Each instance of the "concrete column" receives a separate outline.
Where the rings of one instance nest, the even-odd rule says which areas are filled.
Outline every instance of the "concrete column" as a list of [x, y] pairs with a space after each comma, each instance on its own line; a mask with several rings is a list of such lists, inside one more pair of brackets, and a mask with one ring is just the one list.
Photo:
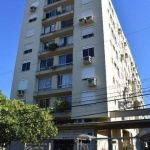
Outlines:
[[57, 79], [57, 76], [55, 75], [56, 76], [52, 76], [52, 89], [57, 89], [57, 81], [56, 83]]

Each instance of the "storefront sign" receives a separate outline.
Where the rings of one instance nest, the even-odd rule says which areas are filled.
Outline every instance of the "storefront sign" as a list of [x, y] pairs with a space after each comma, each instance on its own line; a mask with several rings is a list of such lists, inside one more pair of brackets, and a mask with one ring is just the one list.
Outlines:
[[94, 130], [93, 129], [89, 129], [87, 130], [65, 130], [59, 131], [57, 137], [56, 135], [55, 139], [75, 139], [81, 134], [86, 134], [92, 136], [94, 136]]

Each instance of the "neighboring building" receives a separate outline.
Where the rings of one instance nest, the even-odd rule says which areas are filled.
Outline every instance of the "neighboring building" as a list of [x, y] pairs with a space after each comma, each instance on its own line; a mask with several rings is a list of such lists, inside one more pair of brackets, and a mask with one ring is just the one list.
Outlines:
[[[142, 116], [138, 117], [116, 118], [110, 118], [109, 111], [124, 109], [124, 106], [128, 106], [125, 102], [129, 101], [133, 103], [134, 108], [125, 107], [129, 109], [140, 109], [143, 104], [143, 98], [139, 96], [142, 92], [140, 78], [126, 38], [123, 32], [112, 4], [110, 0], [27, 0], [17, 57], [11, 93], [11, 99], [16, 98], [24, 101], [30, 104], [36, 103], [41, 107], [45, 107], [52, 106], [54, 109], [53, 116], [54, 114], [56, 124], [76, 123], [93, 122], [113, 121], [122, 120], [139, 119], [143, 118]], [[56, 150], [58, 146], [66, 145], [72, 150], [74, 146], [74, 139], [80, 134], [88, 134], [97, 137], [106, 137], [111, 136], [105, 131], [100, 131], [93, 128], [86, 128], [86, 125], [84, 128], [60, 130], [55, 140], [52, 140], [52, 149]], [[112, 136], [133, 136], [137, 134], [136, 130], [114, 130]], [[65, 112], [58, 112], [56, 105], [58, 99], [62, 99], [67, 105]], [[69, 108], [69, 103], [73, 107]]]

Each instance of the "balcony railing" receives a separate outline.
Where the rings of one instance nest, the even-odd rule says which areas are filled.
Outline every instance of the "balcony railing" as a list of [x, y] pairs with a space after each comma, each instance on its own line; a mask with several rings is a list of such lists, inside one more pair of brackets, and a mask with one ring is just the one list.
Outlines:
[[47, 98], [52, 97], [56, 97], [64, 95], [72, 95], [72, 87], [67, 87], [65, 88], [53, 89], [49, 90], [37, 91], [33, 93], [34, 98], [37, 99]]
[[54, 8], [56, 8], [63, 5], [67, 5], [72, 3], [75, 1], [73, 0], [68, 0], [70, 1], [66, 0], [55, 0], [53, 1], [49, 1], [45, 7], [44, 6], [44, 11], [46, 11], [50, 10]]
[[48, 34], [42, 33], [41, 36], [41, 41], [44, 42], [48, 41], [49, 40], [53, 40], [55, 38], [65, 36], [71, 34], [73, 34], [73, 25], [69, 25], [64, 28], [59, 29], [61, 30], [55, 30], [54, 32], [46, 33]]
[[48, 26], [49, 24], [53, 24], [57, 22], [57, 21], [61, 21], [67, 19], [68, 17], [69, 19], [71, 15], [73, 18], [74, 14], [73, 16], [74, 10], [70, 10], [72, 11], [61, 12], [63, 11], [58, 11], [56, 16], [55, 16], [48, 18], [44, 18], [42, 19], [42, 23], [44, 26]]
[[65, 45], [56, 49], [55, 51], [49, 51], [48, 49], [40, 50], [40, 52], [38, 54], [39, 59], [42, 59], [55, 56], [57, 55], [61, 55], [65, 54], [70, 53], [73, 51], [73, 44], [68, 44], [70, 45]]
[[70, 65], [61, 66], [57, 66], [57, 64], [55, 68], [51, 67], [50, 66], [48, 70], [48, 66], [47, 68], [44, 69], [46, 70], [41, 70], [36, 72], [36, 76], [37, 78], [41, 78], [47, 76], [59, 75], [62, 74], [67, 73], [71, 73], [73, 68], [73, 66], [71, 62]]

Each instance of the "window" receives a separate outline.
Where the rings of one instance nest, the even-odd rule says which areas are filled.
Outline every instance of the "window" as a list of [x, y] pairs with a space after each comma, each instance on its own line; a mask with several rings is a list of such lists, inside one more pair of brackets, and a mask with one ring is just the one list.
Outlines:
[[32, 43], [28, 43], [30, 44], [26, 44], [24, 47], [24, 54], [31, 53], [32, 51]]
[[73, 18], [63, 21], [61, 21], [61, 29], [72, 26], [73, 24]]
[[73, 36], [71, 35], [72, 36], [61, 37], [59, 43], [60, 46], [64, 46], [73, 44]]
[[50, 106], [50, 100], [48, 99], [40, 99], [42, 100], [38, 100], [37, 103], [40, 108], [46, 108]]
[[51, 4], [59, 1], [61, 0], [47, 0], [47, 4]]
[[22, 71], [26, 71], [30, 70], [30, 62], [24, 62], [22, 65]]
[[83, 57], [85, 57], [89, 56], [94, 57], [94, 47], [93, 46], [89, 46], [83, 49]]
[[84, 38], [88, 38], [94, 36], [93, 26], [85, 28], [82, 29], [82, 37]]
[[64, 13], [74, 10], [74, 4], [69, 4], [71, 5], [63, 6], [62, 9], [62, 13]]
[[91, 9], [83, 12], [82, 13], [82, 18], [87, 18], [85, 17], [93, 16], [93, 10]]
[[72, 85], [72, 74], [64, 74], [59, 76], [58, 77], [58, 88], [65, 88], [73, 86]]
[[36, 29], [32, 28], [28, 30], [27, 29], [26, 36], [26, 37], [30, 37], [34, 35], [35, 30]]
[[44, 28], [44, 34], [51, 33], [49, 32], [54, 32], [56, 29], [56, 24], [54, 24], [49, 26], [48, 26]]
[[52, 10], [46, 13], [46, 18], [50, 18], [56, 16], [57, 14], [57, 9], [53, 9], [55, 10]]
[[58, 97], [58, 99], [65, 100], [67, 100], [71, 105], [72, 101], [72, 96], [60, 96], [62, 97]]
[[52, 40], [44, 43], [42, 43], [42, 51], [44, 51], [48, 50], [48, 45], [56, 42], [54, 41], [56, 40]]
[[36, 21], [37, 17], [37, 13], [33, 14], [32, 13], [29, 17], [29, 22], [31, 22]]
[[38, 91], [49, 90], [51, 90], [52, 79], [50, 76], [49, 78], [45, 78], [39, 79], [38, 86]]
[[59, 66], [64, 66], [72, 64], [73, 60], [73, 57], [72, 52], [71, 54], [67, 54], [65, 55], [59, 56]]
[[40, 71], [50, 69], [53, 65], [53, 58], [46, 58], [48, 59], [41, 60], [40, 65]]
[[20, 80], [19, 83], [18, 90], [23, 90], [23, 91], [27, 89], [28, 85], [28, 80], [24, 79]]
[[82, 0], [82, 4], [84, 4], [92, 2], [92, 0]]
[[85, 80], [83, 79], [94, 78], [95, 76], [95, 67], [93, 65], [92, 67], [88, 67], [82, 68], [82, 79]]

